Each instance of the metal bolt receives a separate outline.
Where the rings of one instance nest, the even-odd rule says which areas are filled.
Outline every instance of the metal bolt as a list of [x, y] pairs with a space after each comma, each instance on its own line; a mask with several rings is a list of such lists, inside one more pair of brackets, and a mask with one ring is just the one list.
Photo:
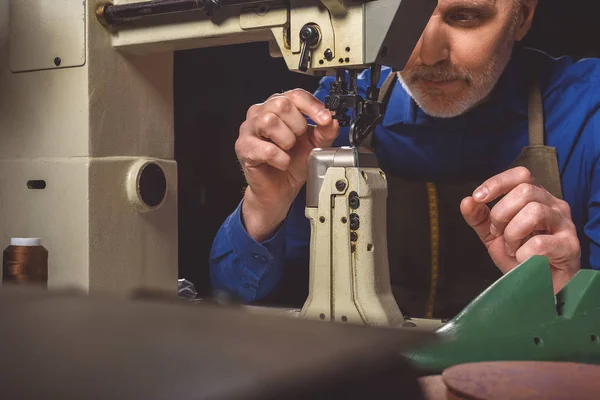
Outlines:
[[343, 192], [346, 188], [346, 183], [342, 180], [338, 180], [335, 185], [336, 189], [341, 192], [342, 190]]
[[360, 205], [360, 201], [357, 193], [353, 191], [353, 192], [350, 193], [349, 198], [349, 206], [353, 209], [357, 209]]
[[358, 234], [356, 232], [352, 231], [350, 234], [350, 239], [352, 242], [356, 242], [358, 239]]
[[351, 230], [358, 230], [360, 225], [359, 218], [359, 217], [356, 213], [352, 213], [351, 215], [350, 213], [350, 226]]
[[331, 61], [333, 59], [333, 55], [332, 50], [328, 48], [324, 52], [324, 58], [329, 61]]
[[60, 66], [62, 61], [61, 58], [57, 57], [55, 57], [54, 62], [54, 63], [57, 67]]

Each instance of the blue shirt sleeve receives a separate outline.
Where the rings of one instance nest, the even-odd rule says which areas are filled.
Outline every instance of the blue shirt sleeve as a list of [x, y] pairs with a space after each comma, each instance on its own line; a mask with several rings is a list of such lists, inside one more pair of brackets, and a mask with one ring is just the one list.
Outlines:
[[[310, 229], [310, 223], [305, 214], [305, 188], [303, 188], [295, 200], [284, 222], [269, 240], [259, 243], [249, 236], [243, 224], [241, 212], [242, 200], [221, 226], [214, 239], [209, 260], [212, 289], [224, 291], [242, 302], [249, 303], [262, 299], [271, 294], [285, 276], [292, 277], [308, 274]], [[329, 83], [333, 78], [327, 77], [322, 79], [315, 95], [322, 102], [329, 91]], [[295, 286], [305, 286], [298, 282]]]
[[214, 240], [210, 256], [210, 271], [213, 288], [227, 292], [242, 302], [251, 302], [263, 296], [274, 287], [278, 280], [283, 264], [283, 254], [285, 247], [285, 226], [287, 221], [277, 230], [271, 238], [262, 243], [256, 242], [247, 232], [242, 221], [241, 212], [242, 200], [221, 226]]
[[[593, 169], [591, 175], [590, 195], [587, 207], [587, 221], [584, 228], [586, 236], [589, 242], [589, 248], [582, 248], [582, 267], [600, 270], [600, 156], [600, 141], [597, 137], [600, 133], [600, 112], [597, 111], [590, 121], [594, 143], [596, 157]], [[585, 257], [587, 253], [589, 256]]]

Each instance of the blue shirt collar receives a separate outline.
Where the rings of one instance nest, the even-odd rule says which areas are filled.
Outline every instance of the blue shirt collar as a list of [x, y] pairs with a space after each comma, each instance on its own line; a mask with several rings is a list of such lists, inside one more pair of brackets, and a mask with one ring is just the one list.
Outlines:
[[428, 116], [420, 109], [404, 89], [398, 79], [394, 84], [382, 125], [388, 128], [397, 124], [420, 124], [424, 122], [428, 125], [455, 127], [471, 124], [477, 120], [490, 122], [490, 118], [493, 120], [506, 117], [508, 113], [514, 113], [518, 116], [527, 116], [528, 111], [524, 53], [523, 48], [515, 47], [510, 60], [492, 92], [488, 101], [476, 107], [463, 115], [453, 118], [436, 118]]

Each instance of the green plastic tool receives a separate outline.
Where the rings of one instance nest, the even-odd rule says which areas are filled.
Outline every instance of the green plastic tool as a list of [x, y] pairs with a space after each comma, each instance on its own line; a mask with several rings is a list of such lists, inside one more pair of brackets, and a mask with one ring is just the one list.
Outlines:
[[440, 373], [450, 366], [471, 362], [510, 360], [557, 361], [567, 361], [594, 364], [600, 364], [600, 271], [590, 270], [580, 270], [555, 298], [548, 261], [545, 257], [534, 256], [505, 275], [482, 293], [454, 318], [436, 331], [441, 341], [403, 353], [423, 375]]

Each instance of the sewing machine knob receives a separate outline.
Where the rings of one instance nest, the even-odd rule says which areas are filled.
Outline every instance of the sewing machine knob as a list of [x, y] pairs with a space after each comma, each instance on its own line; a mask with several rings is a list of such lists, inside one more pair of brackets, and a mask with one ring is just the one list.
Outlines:
[[308, 70], [309, 54], [310, 48], [315, 46], [319, 42], [320, 36], [317, 27], [313, 25], [307, 24], [300, 29], [300, 39], [302, 44], [301, 51], [300, 59], [298, 69], [304, 72]]

